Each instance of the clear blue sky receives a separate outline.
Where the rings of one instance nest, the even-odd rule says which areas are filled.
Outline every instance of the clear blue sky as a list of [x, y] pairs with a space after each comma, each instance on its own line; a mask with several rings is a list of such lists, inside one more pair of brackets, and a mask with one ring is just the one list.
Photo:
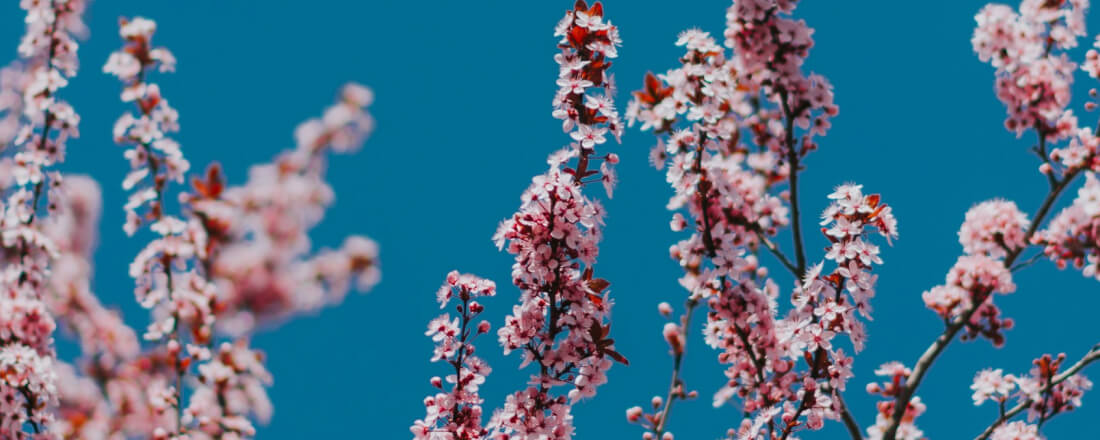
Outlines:
[[[131, 323], [144, 326], [146, 314], [135, 305], [126, 266], [141, 245], [122, 233], [124, 162], [109, 130], [125, 107], [117, 101], [118, 82], [99, 72], [109, 52], [118, 45], [116, 18], [140, 14], [159, 21], [157, 40], [179, 58], [178, 74], [158, 76], [164, 94], [180, 110], [184, 152], [196, 167], [218, 159], [234, 182], [241, 182], [248, 167], [291, 145], [294, 125], [326, 107], [343, 81], [356, 80], [375, 88], [378, 129], [362, 152], [331, 164], [337, 202], [315, 235], [317, 245], [337, 245], [347, 233], [366, 233], [381, 243], [384, 280], [373, 292], [257, 337], [253, 344], [267, 351], [276, 382], [270, 393], [276, 405], [274, 422], [260, 430], [260, 438], [407, 438], [410, 423], [423, 415], [422, 397], [431, 391], [427, 378], [443, 373], [443, 365], [428, 363], [432, 344], [422, 335], [427, 321], [439, 313], [433, 292], [453, 267], [497, 280], [500, 296], [485, 302], [496, 328], [517, 297], [509, 283], [511, 256], [498, 252], [489, 239], [499, 221], [513, 212], [530, 177], [545, 170], [545, 156], [569, 141], [550, 114], [556, 78], [554, 25], [573, 1], [209, 1], [98, 0], [89, 7], [90, 38], [79, 51], [83, 69], [64, 93], [82, 116], [82, 138], [71, 142], [66, 171], [93, 174], [105, 187], [105, 206], [95, 285], [104, 302], [120, 306]], [[973, 55], [969, 41], [980, 0], [941, 0], [932, 2], [806, 1], [796, 12], [816, 29], [816, 45], [806, 66], [832, 80], [841, 110], [830, 133], [805, 163], [804, 215], [816, 218], [833, 186], [848, 181], [860, 182], [895, 208], [902, 234], [893, 248], [885, 249], [868, 348], [858, 357], [847, 399], [863, 428], [873, 422], [873, 401], [862, 389], [879, 363], [895, 359], [911, 364], [943, 326], [922, 304], [920, 292], [940, 282], [961, 250], [955, 234], [969, 205], [994, 197], [1012, 199], [1032, 214], [1047, 190], [1029, 145], [1002, 128], [1004, 110], [993, 94], [993, 71]], [[625, 422], [624, 410], [666, 390], [670, 362], [655, 304], [666, 300], [678, 306], [686, 294], [676, 281], [681, 272], [667, 254], [678, 234], [669, 231], [665, 204], [671, 190], [646, 160], [653, 134], [630, 130], [619, 147], [621, 184], [606, 206], [610, 214], [597, 270], [613, 283], [615, 339], [632, 366], [616, 366], [597, 398], [576, 408], [578, 438], [640, 438], [640, 429]], [[1043, 262], [1017, 276], [1018, 292], [996, 300], [1017, 325], [999, 351], [985, 341], [951, 345], [919, 392], [930, 408], [919, 423], [932, 438], [971, 438], [995, 416], [993, 406], [973, 408], [968, 387], [976, 370], [991, 366], [1022, 374], [1040, 353], [1065, 351], [1074, 359], [1100, 338], [1094, 315], [1100, 301], [1097, 282]], [[647, 70], [663, 71], [676, 63], [681, 50], [673, 45], [678, 31], [695, 26], [721, 35], [728, 0], [607, 0], [607, 17], [620, 27], [624, 45], [613, 69], [621, 87], [620, 108]], [[711, 408], [709, 396], [724, 379], [714, 354], [697, 336], [690, 341], [684, 374], [702, 398], [676, 407], [671, 425], [680, 439], [715, 439], [741, 419], [736, 407]], [[505, 358], [488, 338], [479, 347], [495, 370], [483, 388], [488, 412], [527, 379], [516, 356]], [[1100, 395], [1093, 394], [1077, 413], [1060, 416], [1044, 428], [1049, 438], [1100, 438]], [[0, 59], [12, 58], [23, 27], [15, 1], [0, 7], [0, 40], [9, 47]], [[1081, 73], [1072, 104], [1085, 123], [1095, 123], [1096, 114], [1080, 111], [1091, 82]], [[812, 230], [808, 232], [812, 261], [820, 258], [824, 241]], [[836, 424], [808, 438], [840, 438], [843, 430]], [[1089, 18], [1090, 31], [1100, 31], [1099, 11]]]

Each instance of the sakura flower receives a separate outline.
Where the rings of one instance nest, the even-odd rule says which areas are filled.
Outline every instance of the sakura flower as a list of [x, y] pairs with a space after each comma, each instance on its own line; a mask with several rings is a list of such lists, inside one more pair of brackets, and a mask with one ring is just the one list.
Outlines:
[[1003, 370], [999, 369], [986, 369], [979, 372], [970, 388], [974, 391], [973, 398], [975, 405], [981, 405], [985, 400], [989, 399], [1003, 402], [1007, 398], [1011, 395], [1015, 385], [1015, 376], [1011, 375], [1003, 375]]

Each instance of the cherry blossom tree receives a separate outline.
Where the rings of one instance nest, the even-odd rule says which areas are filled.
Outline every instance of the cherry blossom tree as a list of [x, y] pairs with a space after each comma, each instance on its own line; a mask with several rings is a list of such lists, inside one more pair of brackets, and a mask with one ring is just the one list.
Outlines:
[[[978, 11], [971, 44], [979, 60], [993, 67], [995, 96], [1006, 108], [1004, 127], [1019, 138], [1033, 139], [1038, 171], [1049, 190], [1031, 214], [1009, 199], [976, 200], [957, 231], [961, 252], [940, 283], [919, 295], [944, 328], [914, 362], [891, 361], [880, 365], [862, 389], [879, 400], [873, 409], [847, 405], [856, 357], [872, 341], [864, 328], [874, 315], [878, 268], [898, 236], [898, 223], [888, 199], [840, 176], [817, 225], [821, 235], [807, 233], [799, 198], [806, 159], [817, 152], [839, 111], [829, 79], [809, 69], [814, 30], [798, 16], [798, 0], [732, 0], [721, 37], [700, 29], [683, 30], [674, 43], [684, 51], [676, 67], [644, 77], [620, 116], [611, 68], [622, 41], [600, 2], [576, 0], [553, 30], [558, 70], [551, 116], [561, 122], [567, 147], [552, 153], [491, 240], [512, 258], [511, 287], [500, 288], [492, 280], [452, 270], [434, 295], [443, 313], [426, 325], [439, 375], [429, 378], [423, 413], [408, 427], [414, 440], [566, 440], [578, 437], [573, 410], [608, 382], [614, 364], [630, 365], [611, 334], [611, 282], [595, 275], [606, 212], [600, 200], [615, 195], [619, 154], [605, 150], [631, 126], [656, 137], [648, 158], [672, 188], [670, 229], [681, 235], [668, 252], [681, 271], [682, 296], [656, 305], [671, 362], [669, 382], [642, 383], [657, 395], [624, 413], [645, 440], [674, 440], [676, 403], [699, 397], [684, 369], [687, 349], [701, 343], [714, 350], [725, 384], [708, 392], [714, 407], [734, 406], [741, 414], [721, 436], [741, 440], [807, 438], [833, 421], [853, 439], [917, 440], [927, 437], [917, 421], [930, 405], [918, 393], [934, 363], [956, 339], [1006, 348], [1015, 321], [997, 298], [1017, 293], [1016, 274], [1043, 260], [1100, 280], [1100, 127], [1083, 124], [1070, 104], [1076, 75], [1100, 81], [1100, 36], [1078, 65], [1068, 54], [1084, 36], [1088, 0], [1022, 0], [1018, 6], [991, 4]], [[310, 236], [336, 198], [326, 176], [329, 158], [358, 151], [374, 129], [372, 90], [356, 83], [345, 84], [333, 105], [293, 130], [294, 146], [249, 169], [236, 185], [217, 162], [194, 169], [179, 141], [180, 116], [154, 79], [177, 69], [174, 53], [155, 43], [157, 23], [141, 16], [119, 20], [120, 48], [109, 55], [101, 71], [120, 80], [123, 111], [112, 132], [131, 170], [117, 178], [127, 195], [123, 231], [144, 246], [129, 266], [136, 302], [148, 312], [148, 325], [139, 331], [94, 292], [95, 252], [105, 183], [58, 171], [71, 141], [79, 137], [80, 116], [63, 98], [77, 70], [86, 0], [20, 0], [26, 31], [18, 46], [20, 59], [0, 70], [0, 192], [0, 439], [247, 439], [274, 416], [268, 390], [275, 376], [251, 341], [255, 335], [301, 315], [339, 304], [351, 290], [368, 291], [381, 280], [377, 244], [354, 234], [335, 249], [315, 249]], [[1038, 440], [1047, 421], [1080, 407], [1093, 384], [1082, 372], [1100, 358], [1099, 341], [1082, 355], [1040, 354], [1029, 366], [990, 366], [975, 373], [969, 391], [974, 405], [996, 407], [978, 440]], [[481, 390], [492, 378], [483, 343], [495, 327], [495, 341], [529, 378], [489, 405]], [[80, 350], [73, 359], [59, 359], [55, 338], [71, 339]], [[507, 313], [497, 325], [482, 316], [492, 306]], [[1097, 108], [1095, 88], [1082, 110]], [[1077, 195], [1059, 206], [1064, 192]]]

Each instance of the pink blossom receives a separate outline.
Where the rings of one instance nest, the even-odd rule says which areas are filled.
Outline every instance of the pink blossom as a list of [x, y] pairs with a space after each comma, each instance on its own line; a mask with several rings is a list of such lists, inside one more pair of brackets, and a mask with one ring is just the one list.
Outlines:
[[1003, 258], [1009, 252], [1024, 248], [1027, 244], [1024, 239], [1025, 230], [1030, 224], [1025, 214], [1019, 211], [1014, 202], [999, 200], [991, 200], [975, 205], [966, 214], [966, 218], [958, 233], [960, 242], [968, 255], [985, 254], [995, 258]]
[[1071, 264], [1076, 268], [1080, 268], [1085, 276], [1100, 279], [1100, 229], [1100, 182], [1093, 173], [1087, 171], [1085, 185], [1078, 190], [1078, 196], [1069, 207], [1065, 208], [1048, 224], [1047, 228], [1038, 232], [1032, 241], [1043, 246], [1045, 254], [1062, 269]]
[[1087, 2], [1076, 1], [1046, 2], [1039, 0], [1023, 0], [1017, 13], [1007, 6], [995, 4], [987, 5], [976, 17], [977, 26], [971, 42], [980, 59], [991, 63], [996, 70], [995, 92], [1008, 111], [1005, 127], [1019, 136], [1032, 127], [1042, 136], [1057, 136], [1055, 126], [1069, 103], [1070, 91], [1076, 66], [1064, 53], [1057, 53], [1051, 49], [1065, 50], [1076, 46], [1076, 38], [1085, 34], [1083, 14], [1087, 8]]
[[1012, 375], [1003, 375], [1003, 370], [999, 369], [986, 369], [981, 371], [976, 375], [973, 383], [970, 388], [974, 391], [973, 398], [975, 405], [981, 405], [986, 399], [1002, 402], [1011, 395], [1016, 386], [1016, 378]]

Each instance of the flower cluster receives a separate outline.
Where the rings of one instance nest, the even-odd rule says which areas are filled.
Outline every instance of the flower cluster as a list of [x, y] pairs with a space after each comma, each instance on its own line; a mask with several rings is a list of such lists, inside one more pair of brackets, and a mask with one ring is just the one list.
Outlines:
[[[179, 195], [182, 216], [168, 215], [169, 182], [181, 183], [189, 165], [176, 143], [166, 136], [178, 129], [176, 112], [145, 77], [152, 69], [172, 70], [175, 61], [170, 52], [150, 44], [156, 24], [148, 19], [122, 20], [123, 50], [113, 53], [103, 70], [121, 78], [126, 85], [121, 98], [137, 103], [138, 115], [125, 114], [115, 126], [115, 140], [129, 146], [126, 155], [133, 168], [122, 186], [134, 191], [127, 205], [126, 232], [133, 234], [146, 224], [155, 237], [131, 264], [131, 274], [138, 279], [136, 294], [141, 304], [153, 310], [153, 322], [143, 336], [157, 344], [142, 352], [133, 331], [115, 314], [101, 305], [90, 290], [91, 256], [100, 207], [98, 186], [84, 178], [59, 185], [70, 197], [56, 202], [60, 214], [44, 231], [57, 246], [58, 270], [51, 276], [49, 306], [61, 325], [78, 336], [84, 356], [81, 366], [86, 378], [64, 363], [60, 370], [61, 389], [58, 430], [67, 437], [91, 436], [212, 439], [217, 438], [248, 438], [255, 435], [254, 421], [267, 422], [273, 410], [265, 389], [272, 381], [263, 364], [264, 354], [250, 348], [245, 338], [218, 344], [218, 339], [251, 333], [261, 318], [282, 317], [340, 299], [356, 278], [362, 287], [377, 281], [377, 250], [372, 240], [350, 237], [341, 249], [305, 256], [311, 247], [307, 235], [333, 198], [324, 176], [324, 152], [348, 152], [362, 143], [374, 122], [362, 109], [371, 102], [371, 91], [359, 85], [346, 86], [339, 104], [327, 111], [323, 119], [311, 120], [297, 129], [299, 149], [283, 154], [276, 163], [260, 167], [243, 187], [228, 187], [218, 165], [211, 166], [203, 176], [192, 179], [193, 191]], [[241, 288], [251, 282], [257, 291], [278, 284], [280, 293], [302, 299], [278, 306], [240, 298]], [[261, 278], [258, 267], [279, 275], [277, 280]], [[252, 253], [263, 256], [245, 261], [230, 259]], [[228, 262], [240, 273], [224, 269]], [[216, 321], [232, 324], [214, 327]]]
[[309, 233], [323, 218], [335, 196], [325, 177], [328, 153], [350, 153], [360, 147], [373, 129], [374, 121], [365, 109], [373, 102], [373, 93], [366, 87], [352, 83], [343, 87], [337, 102], [325, 111], [321, 118], [309, 119], [295, 130], [296, 148], [282, 153], [271, 162], [252, 167], [244, 185], [227, 187], [222, 182], [212, 181], [196, 187], [195, 194], [188, 199], [192, 209], [208, 231], [209, 240], [218, 244], [218, 251], [211, 256], [210, 275], [218, 285], [219, 329], [231, 335], [246, 335], [260, 325], [273, 323], [341, 301], [351, 287], [365, 292], [379, 281], [378, 248], [375, 242], [363, 236], [349, 236], [339, 248], [310, 255], [311, 245]]
[[[1071, 62], [1064, 51], [1077, 46], [1077, 38], [1085, 34], [1084, 14], [1088, 7], [1088, 0], [1072, 0], [1053, 2], [1026, 0], [1021, 3], [1018, 12], [1006, 5], [989, 4], [976, 15], [977, 26], [971, 42], [981, 61], [990, 62], [996, 69], [996, 93], [1008, 111], [1005, 127], [1019, 135], [1034, 128], [1040, 140], [1036, 153], [1044, 160], [1039, 170], [1051, 179], [1052, 184], [1058, 183], [1057, 176], [1065, 176], [1067, 181], [1083, 169], [1100, 170], [1100, 139], [1092, 129], [1079, 126], [1077, 116], [1068, 107], [1076, 64]], [[1091, 49], [1082, 68], [1097, 79], [1099, 54]], [[1070, 143], [1057, 147], [1048, 147], [1048, 143], [1066, 140]], [[1096, 109], [1096, 102], [1087, 102], [1085, 110]]]
[[[821, 429], [826, 418], [839, 418], [839, 395], [852, 375], [853, 359], [833, 342], [837, 335], [846, 335], [856, 351], [862, 350], [866, 337], [864, 325], [859, 316], [870, 319], [871, 313], [870, 299], [874, 297], [877, 276], [870, 273], [874, 266], [882, 263], [878, 246], [869, 242], [868, 229], [890, 240], [897, 236], [897, 223], [889, 206], [880, 202], [880, 195], [863, 195], [860, 185], [840, 185], [829, 197], [833, 201], [823, 213], [822, 230], [830, 243], [824, 257], [837, 265], [827, 274], [823, 273], [824, 263], [819, 263], [808, 270], [791, 297], [793, 307], [783, 319], [769, 325], [765, 308], [741, 316], [721, 317], [730, 328], [721, 335], [726, 344], [719, 342], [718, 348], [725, 349], [719, 358], [732, 365], [727, 371], [731, 387], [739, 386], [745, 407], [766, 408], [773, 405], [782, 405], [782, 411], [777, 413], [784, 432], [789, 434], [801, 415], [806, 415], [805, 427], [809, 429]], [[721, 303], [710, 300], [712, 310], [725, 310]], [[747, 435], [755, 437], [765, 432], [761, 427]], [[708, 337], [715, 320], [708, 314]], [[804, 360], [809, 370], [800, 372], [797, 367]], [[770, 383], [759, 383], [761, 377], [770, 378]], [[775, 293], [767, 295], [774, 302]], [[748, 301], [738, 300], [742, 304], [753, 304]], [[741, 285], [752, 286], [743, 280]]]
[[[823, 318], [838, 313], [844, 315], [843, 325], [839, 322], [833, 323], [847, 331], [856, 350], [861, 350], [865, 341], [865, 333], [861, 324], [852, 313], [856, 311], [865, 318], [870, 319], [872, 309], [869, 302], [875, 295], [874, 285], [878, 277], [869, 273], [874, 265], [882, 264], [879, 247], [866, 239], [866, 229], [876, 232], [889, 242], [898, 236], [897, 221], [890, 206], [880, 202], [881, 198], [878, 194], [866, 195], [862, 193], [862, 186], [848, 184], [839, 186], [829, 197], [833, 202], [826, 208], [821, 222], [825, 235], [831, 241], [824, 258], [836, 263], [836, 269], [829, 276], [820, 276], [823, 264], [817, 265], [805, 276], [801, 291], [795, 294], [794, 303], [798, 307], [814, 306], [813, 315]], [[840, 295], [841, 290], [849, 293], [851, 302]], [[827, 307], [823, 312], [816, 307]], [[828, 323], [823, 323], [823, 331]]]
[[1014, 202], [1002, 200], [991, 200], [976, 205], [968, 211], [958, 233], [959, 239], [966, 255], [960, 256], [946, 277], [946, 283], [927, 290], [921, 295], [926, 307], [937, 313], [949, 327], [957, 324], [966, 328], [967, 332], [961, 337], [965, 340], [983, 336], [989, 338], [998, 347], [1004, 344], [1003, 330], [1012, 328], [1013, 320], [1001, 317], [1000, 309], [993, 303], [993, 293], [1006, 294], [1014, 292], [1016, 287], [1012, 279], [1012, 273], [1007, 266], [1029, 245], [1030, 222], [1025, 214], [1020, 211]]
[[[731, 365], [726, 373], [730, 382], [715, 395], [716, 406], [737, 395], [749, 415], [734, 435], [747, 439], [770, 433], [786, 438], [797, 425], [819, 430], [825, 418], [838, 418], [839, 396], [851, 374], [852, 359], [832, 343], [835, 335], [846, 333], [858, 351], [866, 336], [857, 314], [869, 317], [875, 277], [869, 273], [872, 265], [881, 263], [879, 248], [864, 238], [864, 227], [876, 229], [889, 240], [896, 235], [896, 222], [888, 206], [879, 203], [879, 196], [864, 196], [856, 185], [840, 186], [822, 224], [830, 243], [826, 258], [837, 263], [837, 269], [822, 275], [824, 264], [806, 267], [798, 216], [797, 179], [802, 158], [817, 147], [813, 137], [825, 134], [838, 111], [829, 82], [819, 75], [804, 75], [801, 68], [813, 44], [812, 31], [804, 21], [791, 18], [796, 1], [736, 1], [727, 13], [724, 49], [708, 33], [694, 28], [681, 33], [676, 44], [687, 49], [679, 67], [660, 75], [649, 75], [626, 111], [628, 120], [660, 135], [649, 157], [658, 170], [668, 166], [667, 179], [676, 193], [667, 207], [685, 212], [673, 214], [672, 230], [692, 229], [693, 235], [673, 246], [670, 253], [686, 271], [680, 283], [690, 292], [684, 316], [665, 333], [666, 340], [681, 342], [695, 304], [704, 303], [709, 307], [705, 337], [707, 344], [720, 350], [719, 361]], [[793, 309], [782, 319], [777, 318], [779, 289], [755, 254], [765, 247], [801, 282], [792, 296]], [[652, 414], [635, 413], [653, 437], [667, 433], [668, 405], [687, 395], [678, 376], [679, 356], [674, 344], [675, 371], [669, 399]], [[769, 239], [790, 223], [796, 247], [795, 261], [788, 260]], [[804, 358], [809, 371], [797, 371]]]
[[223, 342], [210, 361], [199, 365], [197, 379], [198, 385], [190, 398], [188, 407], [185, 409], [182, 422], [186, 425], [195, 425], [193, 437], [217, 439], [234, 438], [238, 439], [249, 438], [255, 435], [252, 419], [265, 423], [270, 420], [273, 409], [265, 388], [272, 384], [272, 377], [263, 365], [264, 355], [248, 347], [247, 341], [240, 340], [235, 343]]
[[1045, 254], [1061, 268], [1071, 265], [1082, 270], [1085, 276], [1100, 279], [1100, 183], [1095, 174], [1088, 172], [1086, 176], [1086, 182], [1078, 191], [1078, 195], [1071, 205], [1062, 210], [1048, 225], [1046, 229], [1040, 231], [1033, 237], [1032, 241], [1042, 246]]
[[[147, 399], [140, 398], [126, 399], [122, 396], [143, 396], [143, 383], [114, 381], [116, 368], [138, 357], [140, 350], [139, 340], [134, 330], [125, 324], [118, 313], [105, 307], [91, 288], [93, 267], [90, 261], [95, 247], [101, 209], [100, 190], [95, 181], [85, 176], [68, 176], [61, 187], [65, 196], [45, 232], [58, 247], [59, 255], [52, 268], [47, 303], [59, 326], [76, 339], [83, 355], [79, 364], [88, 376], [80, 375], [77, 369], [65, 363], [59, 365], [59, 379], [58, 432], [65, 438], [94, 438], [104, 433], [121, 434], [134, 425], [112, 422], [112, 415], [116, 413], [112, 402], [125, 402], [135, 412], [140, 408], [148, 407]], [[128, 431], [134, 435], [140, 431]]]
[[[971, 387], [974, 391], [973, 398], [976, 406], [989, 399], [999, 403], [1002, 418], [1010, 418], [1024, 408], [1028, 411], [1028, 422], [1039, 420], [1040, 425], [1055, 415], [1072, 410], [1080, 406], [1082, 395], [1092, 387], [1091, 381], [1071, 368], [1060, 374], [1066, 357], [1062, 353], [1055, 357], [1047, 354], [1033, 361], [1033, 366], [1028, 375], [1024, 376], [1004, 375], [1001, 369], [986, 369], [977, 374]], [[1015, 431], [1030, 432], [1034, 436], [1020, 438], [1037, 438], [1037, 426], [1016, 422], [998, 426], [993, 433], [992, 438]], [[1006, 412], [1004, 405], [1009, 398], [1016, 398], [1020, 404], [1020, 408]]]
[[1019, 210], [1014, 202], [1002, 200], [989, 200], [974, 206], [965, 214], [965, 220], [958, 233], [959, 240], [963, 247], [965, 254], [972, 255], [984, 254], [994, 258], [1003, 258], [1009, 252], [1024, 248], [1027, 244], [1024, 238], [1026, 229], [1030, 224], [1026, 215]]
[[[832, 86], [825, 77], [815, 74], [805, 75], [801, 68], [813, 45], [813, 30], [803, 21], [789, 17], [797, 5], [797, 1], [785, 0], [735, 1], [726, 15], [725, 45], [733, 50], [732, 69], [737, 73], [740, 87], [754, 91], [762, 90], [766, 98], [780, 107], [782, 117], [786, 119], [786, 127], [770, 129], [783, 135], [771, 142], [757, 143], [787, 152], [790, 162], [816, 148], [812, 137], [822, 135], [830, 128], [830, 119], [838, 114], [838, 108], [833, 102]], [[800, 140], [801, 148], [796, 150], [793, 140], [794, 125], [804, 130]]]
[[[489, 332], [490, 324], [486, 321], [474, 322], [485, 308], [475, 298], [494, 296], [496, 292], [495, 282], [452, 270], [437, 295], [441, 308], [446, 307], [451, 300], [457, 298], [460, 303], [456, 308], [460, 316], [452, 318], [448, 312], [430, 321], [426, 334], [436, 343], [432, 361], [449, 363], [455, 372], [444, 379], [433, 377], [430, 382], [439, 392], [425, 399], [427, 414], [425, 418], [417, 421], [410, 428], [416, 440], [431, 440], [439, 438], [458, 440], [481, 440], [489, 431], [482, 426], [482, 399], [477, 391], [491, 370], [487, 363], [475, 355], [475, 348], [472, 342], [478, 336]], [[444, 381], [450, 384], [450, 390], [444, 390]]]
[[53, 332], [57, 324], [48, 306], [52, 267], [59, 254], [57, 245], [44, 230], [50, 224], [41, 220], [48, 215], [54, 218], [63, 199], [61, 174], [49, 169], [64, 160], [68, 140], [78, 136], [79, 117], [71, 106], [56, 95], [77, 71], [76, 37], [86, 32], [82, 17], [85, 7], [84, 0], [60, 0], [52, 2], [22, 1], [19, 6], [26, 11], [26, 31], [17, 50], [24, 60], [0, 72], [0, 108], [5, 114], [0, 124], [0, 145], [14, 146], [12, 155], [3, 159], [5, 203], [0, 204], [0, 243], [4, 254], [0, 285], [4, 293], [0, 306], [0, 371], [0, 391], [5, 401], [0, 422], [0, 436], [14, 438], [34, 437], [55, 438], [59, 433], [52, 410], [59, 402], [57, 362], [53, 345]]
[[[570, 438], [572, 430], [569, 406], [581, 398], [594, 396], [596, 387], [606, 382], [606, 372], [612, 365], [612, 359], [626, 362], [613, 348], [613, 340], [607, 338], [610, 326], [603, 324], [609, 316], [612, 303], [605, 290], [610, 283], [594, 277], [591, 265], [595, 263], [604, 212], [598, 203], [586, 197], [574, 177], [554, 167], [546, 174], [537, 177], [522, 197], [523, 202], [518, 213], [502, 223], [495, 237], [497, 244], [516, 256], [512, 271], [513, 282], [521, 291], [520, 301], [497, 334], [506, 354], [517, 349], [524, 353], [523, 366], [535, 361], [540, 372], [532, 378], [530, 387], [511, 396], [503, 409], [494, 414], [493, 423], [514, 438]], [[569, 384], [568, 396], [551, 397], [550, 389]]]
[[152, 406], [156, 412], [171, 411], [176, 414], [174, 423], [156, 427], [154, 436], [181, 436], [186, 434], [182, 385], [192, 364], [209, 360], [213, 332], [215, 287], [200, 271], [198, 262], [207, 258], [207, 233], [196, 219], [185, 219], [169, 214], [165, 202], [169, 182], [181, 183], [190, 166], [177, 143], [167, 135], [179, 130], [178, 114], [161, 94], [158, 84], [147, 82], [146, 72], [158, 67], [161, 72], [174, 70], [175, 59], [167, 49], [152, 46], [152, 38], [157, 26], [154, 21], [138, 17], [120, 20], [120, 34], [125, 42], [124, 48], [111, 54], [103, 70], [117, 77], [125, 84], [121, 100], [135, 103], [140, 116], [126, 113], [115, 123], [114, 136], [117, 142], [128, 146], [125, 155], [132, 169], [123, 182], [123, 189], [133, 190], [125, 207], [127, 219], [123, 229], [133, 236], [142, 225], [147, 225], [156, 236], [135, 258], [130, 267], [130, 274], [136, 281], [135, 295], [141, 306], [152, 311], [154, 319], [143, 336], [145, 340], [162, 344], [174, 370], [174, 385], [167, 379], [150, 389]]
[[[513, 282], [521, 291], [520, 300], [497, 333], [504, 352], [523, 351], [523, 367], [534, 362], [538, 367], [527, 388], [511, 394], [489, 423], [493, 438], [532, 439], [570, 439], [573, 434], [571, 406], [581, 399], [594, 396], [596, 388], [607, 381], [606, 372], [615, 360], [626, 364], [626, 359], [614, 350], [614, 341], [608, 337], [608, 320], [612, 303], [606, 291], [609, 281], [592, 277], [604, 215], [602, 206], [582, 193], [585, 183], [601, 180], [609, 192], [615, 177], [609, 166], [619, 160], [613, 153], [597, 157], [595, 147], [605, 142], [604, 133], [622, 131], [610, 99], [613, 89], [607, 69], [619, 43], [616, 28], [603, 18], [603, 6], [598, 2], [589, 7], [583, 0], [579, 0], [554, 31], [562, 51], [556, 58], [561, 67], [554, 116], [565, 121], [566, 132], [574, 128], [572, 145], [549, 158], [550, 170], [534, 178], [530, 187], [523, 193], [519, 211], [501, 223], [493, 239], [499, 247], [516, 256], [512, 272]], [[600, 171], [588, 170], [592, 160], [602, 160]], [[565, 395], [555, 395], [553, 388], [567, 386]], [[604, 87], [606, 94], [587, 94]]]
[[1016, 287], [1012, 280], [1011, 272], [1004, 266], [1004, 262], [984, 255], [967, 255], [959, 257], [956, 263], [947, 274], [945, 284], [936, 286], [922, 294], [925, 305], [943, 318], [946, 324], [963, 319], [967, 332], [962, 339], [972, 339], [981, 336], [987, 337], [998, 347], [1004, 344], [1003, 330], [1011, 328], [1013, 324], [1011, 319], [1001, 318], [999, 308], [993, 304], [992, 293], [1008, 294], [1014, 292]]
[[[895, 411], [896, 399], [905, 387], [912, 371], [899, 362], [888, 362], [875, 371], [876, 375], [889, 378], [887, 382], [877, 383], [869, 383], [866, 389], [868, 393], [880, 395], [889, 399], [877, 403], [876, 423], [867, 429], [868, 440], [882, 440], [890, 423], [891, 418]], [[924, 433], [915, 424], [915, 419], [925, 412], [926, 406], [921, 402], [920, 397], [914, 397], [909, 400], [897, 430], [895, 438], [905, 440], [917, 440], [923, 438]]]
[[1054, 49], [1065, 50], [1076, 46], [1078, 37], [1085, 34], [1084, 13], [1088, 6], [1088, 0], [1055, 1], [1023, 0], [1017, 12], [1007, 5], [995, 4], [986, 5], [976, 16], [977, 26], [971, 41], [975, 51], [983, 62], [990, 62], [997, 70], [996, 93], [1009, 112], [1004, 126], [1019, 135], [1030, 129], [1036, 129], [1042, 137], [1066, 137], [1069, 126], [1058, 127], [1069, 103], [1073, 74], [1077, 67], [1064, 53], [1055, 54]]
[[609, 59], [617, 57], [617, 48], [621, 43], [617, 27], [604, 20], [602, 3], [597, 2], [590, 7], [582, 0], [578, 0], [573, 10], [567, 12], [555, 28], [554, 36], [560, 37], [559, 47], [562, 51], [553, 58], [560, 68], [557, 83], [559, 87], [553, 101], [553, 117], [563, 121], [563, 128], [575, 142], [571, 149], [579, 158], [577, 169], [568, 171], [578, 180], [598, 175], [608, 195], [612, 194], [617, 178], [613, 166], [618, 160], [617, 155], [609, 154], [604, 156], [599, 171], [586, 170], [596, 147], [606, 142], [606, 135], [609, 131], [617, 140], [621, 139], [624, 128], [613, 100], [615, 89], [613, 78], [608, 72], [611, 65]]

